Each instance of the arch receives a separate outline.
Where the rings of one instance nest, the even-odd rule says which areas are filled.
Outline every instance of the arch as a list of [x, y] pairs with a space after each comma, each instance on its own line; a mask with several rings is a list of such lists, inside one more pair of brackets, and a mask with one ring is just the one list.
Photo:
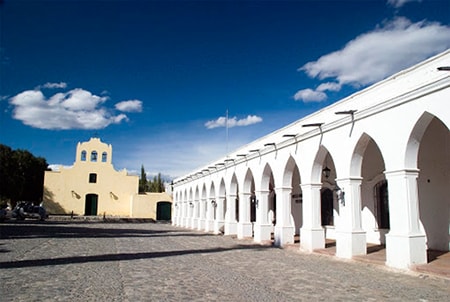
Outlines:
[[268, 222], [271, 224], [275, 225], [276, 223], [276, 202], [275, 185], [272, 168], [271, 167], [267, 162], [263, 170], [261, 178], [261, 189], [263, 190], [267, 190], [269, 191], [268, 200]]
[[282, 182], [283, 182], [282, 185], [283, 187], [287, 187], [292, 185], [292, 178], [295, 170], [296, 171], [299, 173], [299, 172], [295, 159], [291, 156], [290, 155], [286, 163], [283, 175]]
[[253, 174], [250, 168], [248, 168], [244, 178], [243, 187], [243, 192], [251, 193], [254, 192], [254, 179]]
[[302, 198], [301, 181], [300, 172], [295, 160], [291, 155], [287, 160], [283, 174], [282, 182], [283, 187], [291, 187], [291, 219], [291, 223], [294, 227], [294, 235], [298, 235], [302, 224], [302, 219], [303, 213], [302, 202], [303, 202]]
[[248, 168], [244, 179], [243, 188], [243, 192], [249, 194], [249, 207], [247, 211], [249, 211], [249, 216], [250, 222], [255, 222], [256, 220], [256, 203], [255, 188], [255, 184], [253, 174], [250, 168]]
[[418, 120], [411, 133], [405, 160], [409, 166], [417, 166], [419, 173], [417, 180], [417, 187], [419, 207], [419, 218], [426, 235], [427, 246], [429, 250], [446, 251], [450, 251], [450, 240], [449, 233], [450, 219], [449, 215], [450, 201], [448, 190], [450, 186], [450, 133], [448, 128], [441, 120], [426, 111]]
[[417, 169], [417, 162], [420, 143], [422, 139], [424, 134], [432, 120], [435, 119], [435, 116], [425, 111], [416, 123], [412, 131], [408, 140], [405, 156], [405, 168]]
[[366, 239], [367, 243], [378, 244], [385, 244], [385, 235], [389, 232], [390, 226], [389, 205], [389, 201], [387, 193], [387, 183], [385, 173], [385, 162], [381, 150], [376, 142], [371, 136], [366, 133], [362, 133], [354, 149], [350, 163], [350, 172], [352, 177], [361, 177], [361, 224], [363, 229], [366, 233]]
[[[334, 167], [334, 163], [330, 154], [326, 147], [321, 145], [318, 150], [315, 158], [313, 164], [311, 174], [311, 181], [314, 183], [321, 183], [322, 181], [323, 173], [325, 168], [330, 169], [330, 174], [326, 175], [326, 178], [335, 179], [337, 178], [337, 172]], [[332, 163], [332, 167], [327, 166]]]
[[372, 139], [368, 134], [364, 133], [363, 133], [357, 143], [355, 147], [351, 158], [350, 165], [350, 175], [355, 176], [361, 176], [361, 172], [362, 164], [364, 156], [364, 153], [369, 143]]

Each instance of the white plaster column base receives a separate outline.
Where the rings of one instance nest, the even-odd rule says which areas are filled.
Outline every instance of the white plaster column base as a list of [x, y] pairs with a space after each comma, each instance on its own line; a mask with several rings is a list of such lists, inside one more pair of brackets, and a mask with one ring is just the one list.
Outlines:
[[204, 227], [205, 232], [212, 232], [214, 229], [214, 220], [206, 220], [205, 225], [205, 229]]
[[301, 228], [300, 231], [300, 249], [306, 251], [311, 252], [317, 249], [321, 249], [325, 248], [325, 235], [324, 230], [323, 228], [313, 229], [309, 229]]
[[239, 222], [237, 225], [237, 235], [239, 239], [248, 238], [253, 236], [253, 226], [251, 222]]
[[220, 234], [225, 233], [224, 228], [224, 223], [225, 225], [224, 221], [220, 220], [218, 220], [214, 221], [214, 223], [213, 230], [214, 234]]
[[353, 231], [349, 232], [339, 231], [336, 232], [336, 256], [342, 258], [350, 259], [354, 256], [359, 255], [367, 255], [366, 235], [365, 231]]
[[260, 243], [266, 241], [270, 241], [271, 239], [271, 235], [273, 227], [273, 225], [271, 224], [255, 224], [254, 229], [254, 241]]
[[408, 269], [412, 266], [422, 264], [426, 264], [427, 262], [426, 240], [425, 235], [420, 234], [416, 235], [402, 235], [386, 234], [386, 265], [392, 267], [404, 269]]
[[224, 235], [236, 235], [237, 233], [237, 222], [235, 221], [233, 222], [225, 222]]
[[295, 228], [290, 226], [285, 226], [281, 227], [275, 226], [274, 237], [274, 245], [277, 246], [282, 246], [286, 244], [290, 244], [294, 243], [294, 238]]
[[198, 220], [196, 218], [192, 218], [190, 222], [190, 223], [189, 227], [193, 229], [196, 229], [198, 224]]
[[205, 228], [205, 219], [199, 219], [198, 222], [197, 229], [200, 230], [204, 230]]

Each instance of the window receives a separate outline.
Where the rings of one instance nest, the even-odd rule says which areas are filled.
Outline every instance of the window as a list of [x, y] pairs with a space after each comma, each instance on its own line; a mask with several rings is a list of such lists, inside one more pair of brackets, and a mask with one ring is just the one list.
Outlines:
[[81, 153], [81, 161], [86, 161], [86, 154], [87, 154], [85, 150], [84, 149]]
[[108, 153], [104, 152], [102, 154], [102, 162], [107, 162], [107, 154]]
[[97, 181], [97, 174], [95, 173], [90, 173], [89, 176], [89, 183], [96, 183]]
[[97, 162], [97, 153], [96, 151], [92, 151], [91, 154], [91, 162]]

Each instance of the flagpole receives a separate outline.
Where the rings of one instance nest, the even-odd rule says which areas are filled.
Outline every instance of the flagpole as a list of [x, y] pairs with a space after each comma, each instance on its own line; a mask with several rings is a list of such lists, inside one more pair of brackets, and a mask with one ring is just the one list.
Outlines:
[[226, 156], [228, 156], [228, 109], [226, 109]]

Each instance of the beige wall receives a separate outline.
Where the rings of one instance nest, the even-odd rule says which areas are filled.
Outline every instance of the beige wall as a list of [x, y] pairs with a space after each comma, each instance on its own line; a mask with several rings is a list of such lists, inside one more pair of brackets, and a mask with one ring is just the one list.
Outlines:
[[137, 194], [133, 196], [131, 204], [131, 217], [136, 218], [150, 218], [156, 220], [157, 218], [157, 206], [158, 202], [166, 201], [172, 203], [172, 199], [170, 195], [166, 193], [148, 193], [144, 194]]
[[[49, 171], [45, 173], [44, 184], [44, 205], [50, 214], [67, 214], [72, 212], [78, 215], [85, 215], [85, 203], [87, 194], [98, 194], [98, 207], [97, 214], [111, 216], [130, 216], [130, 205], [134, 195], [138, 193], [138, 176], [128, 176], [126, 171], [115, 171], [112, 164], [112, 146], [101, 142], [99, 138], [91, 138], [90, 142], [78, 143], [76, 151], [76, 159], [72, 168], [62, 168], [58, 171]], [[96, 183], [89, 183], [89, 175], [94, 172], [97, 176]], [[97, 161], [91, 161], [91, 155], [94, 150], [97, 154]], [[83, 151], [87, 152], [84, 161], [82, 157]], [[102, 153], [106, 154], [105, 161], [102, 161]]]

